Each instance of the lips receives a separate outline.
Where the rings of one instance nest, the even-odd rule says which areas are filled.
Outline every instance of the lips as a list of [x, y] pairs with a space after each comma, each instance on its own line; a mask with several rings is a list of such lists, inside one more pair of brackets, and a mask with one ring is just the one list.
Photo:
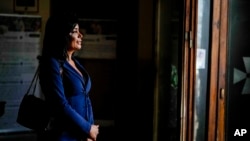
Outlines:
[[79, 41], [76, 43], [81, 44], [82, 44], [82, 41]]

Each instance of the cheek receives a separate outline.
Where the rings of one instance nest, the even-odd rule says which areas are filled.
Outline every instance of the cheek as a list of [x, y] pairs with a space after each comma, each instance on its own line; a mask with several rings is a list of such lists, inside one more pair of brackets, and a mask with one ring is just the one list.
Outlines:
[[71, 48], [73, 49], [77, 49], [81, 48], [81, 44], [80, 46], [79, 43], [75, 40], [74, 39], [71, 43]]
[[72, 38], [70, 42], [70, 47], [73, 48], [77, 45], [77, 40], [73, 38]]
[[72, 42], [71, 44], [71, 48], [76, 48], [77, 46], [76, 42]]
[[79, 46], [77, 41], [75, 39], [73, 43], [74, 45], [75, 46]]

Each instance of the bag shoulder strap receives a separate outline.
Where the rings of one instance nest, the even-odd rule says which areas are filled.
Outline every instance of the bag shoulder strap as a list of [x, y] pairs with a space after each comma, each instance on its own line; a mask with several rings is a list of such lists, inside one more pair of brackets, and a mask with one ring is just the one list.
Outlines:
[[[37, 67], [36, 71], [32, 79], [32, 81], [31, 81], [30, 85], [29, 85], [28, 90], [27, 90], [26, 95], [28, 95], [32, 87], [33, 86], [33, 92], [32, 92], [33, 95], [35, 93], [35, 89], [36, 89], [37, 83], [38, 82], [38, 71], [39, 71], [39, 66]], [[34, 86], [33, 86], [34, 85]]]

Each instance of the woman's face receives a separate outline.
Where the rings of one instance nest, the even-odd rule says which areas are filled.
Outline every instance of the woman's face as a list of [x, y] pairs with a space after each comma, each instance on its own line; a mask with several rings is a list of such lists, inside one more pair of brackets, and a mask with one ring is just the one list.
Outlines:
[[70, 41], [68, 50], [73, 51], [82, 49], [81, 48], [82, 44], [82, 40], [83, 36], [80, 32], [79, 25], [77, 24], [72, 31], [73, 32], [70, 32], [71, 41]]

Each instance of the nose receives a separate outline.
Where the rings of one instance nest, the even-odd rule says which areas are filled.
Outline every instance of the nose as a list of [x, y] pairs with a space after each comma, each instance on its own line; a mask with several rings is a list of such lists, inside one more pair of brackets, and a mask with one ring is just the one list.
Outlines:
[[78, 37], [81, 38], [83, 38], [83, 35], [80, 31]]

